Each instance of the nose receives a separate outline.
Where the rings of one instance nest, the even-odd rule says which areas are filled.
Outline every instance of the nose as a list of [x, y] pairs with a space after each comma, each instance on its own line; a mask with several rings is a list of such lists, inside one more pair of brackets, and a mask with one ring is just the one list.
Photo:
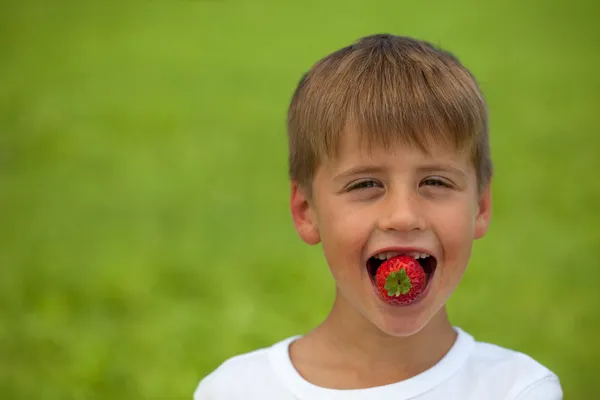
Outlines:
[[378, 228], [383, 231], [389, 231], [408, 232], [416, 230], [425, 230], [426, 224], [419, 198], [419, 194], [415, 191], [407, 190], [401, 190], [394, 193], [390, 192], [382, 205], [383, 207], [378, 223]]

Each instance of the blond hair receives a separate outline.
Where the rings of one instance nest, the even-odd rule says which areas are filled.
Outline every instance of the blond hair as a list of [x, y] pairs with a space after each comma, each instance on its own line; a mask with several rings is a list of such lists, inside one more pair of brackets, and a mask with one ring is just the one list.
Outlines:
[[378, 34], [362, 38], [353, 44], [332, 53], [319, 61], [303, 76], [294, 93], [288, 112], [289, 166], [290, 179], [298, 182], [310, 192], [313, 177], [320, 163], [325, 157], [336, 157], [341, 136], [349, 124], [359, 132], [361, 140], [369, 147], [373, 145], [386, 146], [396, 143], [416, 146], [425, 151], [434, 143], [449, 145], [460, 151], [468, 151], [476, 171], [479, 189], [489, 183], [492, 173], [488, 134], [488, 118], [484, 98], [473, 75], [450, 53], [435, 47], [427, 42], [408, 37]]

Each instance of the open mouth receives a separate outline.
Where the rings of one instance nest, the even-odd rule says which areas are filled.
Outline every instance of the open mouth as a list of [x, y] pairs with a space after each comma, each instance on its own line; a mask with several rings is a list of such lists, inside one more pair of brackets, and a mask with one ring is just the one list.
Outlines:
[[[429, 283], [437, 267], [437, 261], [435, 257], [426, 253], [409, 252], [411, 253], [405, 253], [411, 256], [417, 260], [423, 269], [426, 275], [427, 283]], [[387, 252], [378, 254], [368, 259], [367, 264], [367, 269], [370, 277], [373, 284], [375, 284], [375, 278], [378, 268], [388, 259], [403, 254], [403, 253], [393, 252]]]

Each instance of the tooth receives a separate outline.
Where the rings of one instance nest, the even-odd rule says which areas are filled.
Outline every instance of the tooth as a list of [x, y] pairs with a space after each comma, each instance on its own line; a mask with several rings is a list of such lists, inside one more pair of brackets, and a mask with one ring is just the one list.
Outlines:
[[428, 255], [430, 254], [424, 253], [422, 253], [422, 257], [420, 257], [424, 259], [430, 256]]

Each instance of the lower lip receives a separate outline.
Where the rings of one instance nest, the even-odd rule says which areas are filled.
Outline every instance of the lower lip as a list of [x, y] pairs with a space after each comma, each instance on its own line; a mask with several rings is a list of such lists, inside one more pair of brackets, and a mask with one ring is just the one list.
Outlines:
[[429, 278], [425, 289], [421, 295], [416, 300], [409, 304], [391, 304], [384, 301], [381, 297], [379, 293], [375, 284], [371, 280], [369, 276], [371, 286], [376, 297], [384, 304], [388, 306], [402, 308], [410, 307], [418, 304], [422, 302], [427, 296], [429, 292], [432, 285], [436, 270], [434, 271], [430, 278]]

